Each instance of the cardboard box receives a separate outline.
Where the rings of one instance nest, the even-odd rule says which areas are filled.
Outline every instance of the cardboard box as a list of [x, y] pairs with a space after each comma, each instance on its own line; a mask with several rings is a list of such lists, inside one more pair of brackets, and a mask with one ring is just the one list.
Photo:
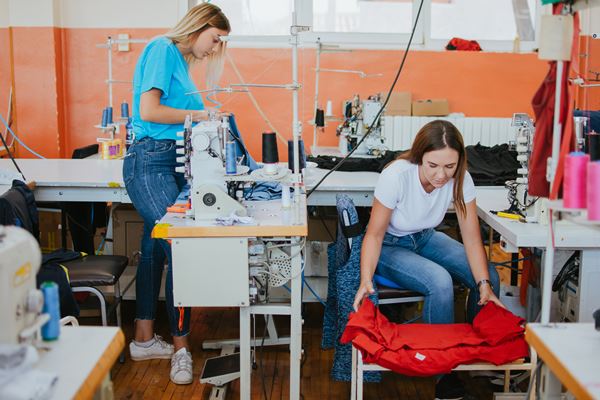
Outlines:
[[412, 103], [412, 116], [445, 116], [449, 114], [449, 105], [447, 99], [428, 99], [426, 100], [417, 100]]
[[140, 250], [144, 223], [142, 218], [132, 205], [120, 205], [115, 210], [113, 214], [113, 254], [126, 256], [129, 260], [129, 265], [137, 265], [138, 259], [138, 255]]
[[[61, 247], [61, 234], [62, 230], [61, 223], [61, 217], [60, 210], [48, 210], [39, 210], [40, 247], [43, 252], [48, 253], [58, 249]], [[69, 237], [67, 242], [70, 243]]]
[[412, 97], [410, 92], [393, 92], [390, 96], [390, 98], [385, 110], [385, 116], [411, 116], [412, 101]]

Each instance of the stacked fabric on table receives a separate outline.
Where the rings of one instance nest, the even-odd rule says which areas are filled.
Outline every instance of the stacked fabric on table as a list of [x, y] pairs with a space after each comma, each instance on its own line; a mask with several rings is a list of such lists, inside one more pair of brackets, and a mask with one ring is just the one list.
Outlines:
[[472, 324], [396, 324], [389, 321], [375, 306], [370, 300], [365, 299], [358, 312], [351, 314], [340, 341], [345, 344], [350, 342], [361, 351], [365, 362], [377, 364], [401, 374], [412, 376], [428, 376], [448, 373], [459, 364], [470, 364], [478, 362], [488, 362], [497, 365], [508, 363], [529, 356], [529, 348], [524, 338], [524, 320], [505, 309], [490, 302], [485, 305], [475, 318]]

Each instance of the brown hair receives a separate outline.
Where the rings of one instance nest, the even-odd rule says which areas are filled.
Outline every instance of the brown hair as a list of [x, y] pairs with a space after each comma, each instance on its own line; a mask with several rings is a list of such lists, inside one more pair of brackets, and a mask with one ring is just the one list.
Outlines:
[[466, 216], [466, 208], [463, 195], [463, 183], [465, 174], [467, 167], [467, 158], [462, 135], [456, 127], [450, 122], [443, 120], [434, 120], [423, 126], [418, 132], [414, 140], [410, 150], [400, 155], [397, 159], [404, 159], [414, 164], [422, 165], [423, 155], [429, 152], [443, 149], [448, 147], [457, 151], [459, 155], [457, 167], [453, 177], [454, 179], [453, 196], [456, 210]]
[[[176, 44], [181, 43], [187, 45], [196, 39], [201, 33], [210, 28], [216, 28], [230, 33], [231, 29], [229, 21], [220, 8], [213, 4], [209, 3], [202, 3], [191, 8], [181, 20], [169, 31], [164, 35]], [[222, 71], [226, 46], [226, 42], [221, 42], [213, 53], [207, 57], [206, 78], [207, 76], [207, 87], [211, 88], [217, 85]], [[192, 54], [187, 54], [185, 58], [188, 64], [192, 63], [195, 59]]]

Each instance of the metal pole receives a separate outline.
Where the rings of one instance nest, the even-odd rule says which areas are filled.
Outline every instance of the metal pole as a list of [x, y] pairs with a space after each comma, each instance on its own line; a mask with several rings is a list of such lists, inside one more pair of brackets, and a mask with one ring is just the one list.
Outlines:
[[315, 114], [314, 127], [313, 137], [312, 150], [317, 146], [317, 132], [318, 128], [316, 124], [316, 112], [318, 105], [319, 86], [320, 66], [320, 60], [322, 45], [319, 39], [317, 43], [316, 63], [315, 76], [315, 86], [314, 109]]
[[109, 102], [109, 106], [113, 108], [113, 101], [112, 80], [112, 40], [111, 36], [108, 36], [107, 44], [108, 58], [108, 80], [107, 82], [108, 86]]
[[560, 113], [562, 90], [562, 83], [564, 63], [563, 61], [557, 61], [557, 68], [555, 84], [555, 91], [554, 114], [553, 125], [552, 154], [549, 167], [549, 172], [547, 176], [550, 183], [550, 189], [552, 189], [556, 172], [560, 151], [561, 134], [562, 126], [560, 122]]
[[300, 183], [298, 178], [300, 173], [299, 150], [300, 131], [298, 113], [298, 48], [297, 15], [294, 11], [293, 16], [292, 41], [292, 83], [294, 87], [292, 95], [292, 103], [293, 119], [292, 123], [293, 135], [293, 149], [294, 161], [293, 165], [294, 183], [294, 202], [297, 206], [300, 202]]

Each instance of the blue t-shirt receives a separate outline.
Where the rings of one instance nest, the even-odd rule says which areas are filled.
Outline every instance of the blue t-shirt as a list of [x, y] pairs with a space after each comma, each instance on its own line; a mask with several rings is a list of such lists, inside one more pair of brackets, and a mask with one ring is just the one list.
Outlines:
[[141, 94], [154, 88], [162, 91], [160, 103], [171, 108], [194, 110], [203, 110], [204, 106], [201, 96], [197, 94], [186, 95], [186, 93], [198, 90], [190, 77], [188, 65], [176, 45], [169, 39], [162, 36], [153, 39], [147, 44], [139, 58], [135, 69], [133, 83], [133, 108], [132, 112], [134, 133], [137, 141], [147, 136], [154, 139], [176, 139], [176, 132], [183, 130], [183, 120], [178, 124], [166, 124], [143, 121], [140, 117], [139, 107]]

